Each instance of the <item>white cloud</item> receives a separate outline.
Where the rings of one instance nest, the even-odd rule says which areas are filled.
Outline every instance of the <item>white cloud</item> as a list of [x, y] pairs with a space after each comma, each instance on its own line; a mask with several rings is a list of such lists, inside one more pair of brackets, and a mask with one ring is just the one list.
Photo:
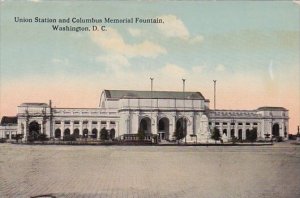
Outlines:
[[158, 17], [162, 19], [163, 19], [164, 23], [161, 23], [157, 24], [157, 28], [159, 29], [160, 33], [168, 38], [177, 38], [181, 39], [186, 40], [193, 44], [202, 42], [204, 40], [203, 36], [199, 35], [192, 37], [189, 32], [189, 31], [181, 19], [177, 18], [177, 16], [173, 15], [165, 15]]
[[203, 36], [200, 35], [196, 35], [198, 36], [193, 37], [188, 41], [191, 43], [199, 43], [203, 41], [204, 40]]
[[205, 66], [194, 66], [193, 68], [192, 66], [192, 71], [193, 73], [197, 73], [198, 74], [203, 72], [203, 70], [207, 67]]
[[140, 36], [142, 31], [140, 29], [136, 28], [128, 28], [128, 32], [129, 32], [131, 36], [135, 37], [139, 37]]
[[188, 39], [190, 35], [188, 30], [182, 21], [175, 16], [173, 15], [163, 15], [165, 16], [160, 16], [159, 18], [163, 19], [164, 23], [157, 24], [157, 26], [161, 33], [167, 37], [174, 38], [178, 37], [179, 38], [184, 39]]
[[91, 35], [91, 39], [103, 49], [110, 53], [117, 54], [119, 54], [130, 58], [139, 56], [149, 58], [155, 58], [160, 55], [162, 54], [166, 54], [167, 53], [166, 49], [157, 44], [150, 41], [146, 40], [141, 43], [135, 44], [126, 44], [123, 38], [115, 29], [111, 28], [110, 28], [105, 32], [92, 32]]
[[130, 64], [128, 60], [125, 56], [116, 54], [108, 54], [110, 55], [105, 55], [96, 57], [96, 59], [97, 61], [105, 63], [106, 65], [111, 67], [113, 69], [117, 69], [124, 66], [129, 66]]
[[300, 5], [300, 0], [294, 0], [293, 3]]
[[167, 76], [173, 78], [171, 77], [176, 78], [181, 78], [187, 76], [188, 72], [183, 68], [179, 66], [174, 64], [169, 64], [169, 63], [165, 65], [161, 70], [162, 74]]
[[52, 63], [59, 65], [69, 65], [69, 59], [66, 58], [62, 59], [57, 58], [53, 58], [52, 61]]
[[226, 68], [225, 67], [223, 64], [219, 64], [215, 67], [215, 71], [216, 71], [220, 72], [225, 71]]

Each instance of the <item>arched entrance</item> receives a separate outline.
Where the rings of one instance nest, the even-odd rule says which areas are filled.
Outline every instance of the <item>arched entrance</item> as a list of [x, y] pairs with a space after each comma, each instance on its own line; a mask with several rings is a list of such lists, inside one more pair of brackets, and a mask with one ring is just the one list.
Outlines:
[[145, 117], [141, 119], [139, 129], [140, 127], [140, 130], [144, 132], [146, 134], [151, 134], [151, 122], [150, 118], [146, 117]]
[[246, 131], [246, 140], [248, 140], [248, 142], [251, 138], [250, 135], [251, 137], [250, 130], [248, 128]]
[[88, 129], [85, 128], [83, 131], [83, 138], [88, 138]]
[[55, 130], [55, 138], [61, 138], [61, 130], [59, 128]]
[[227, 137], [227, 129], [223, 129], [223, 135], [224, 133]]
[[243, 133], [242, 129], [239, 129], [238, 132], [238, 139], [241, 140], [242, 140], [242, 133]]
[[275, 137], [279, 137], [280, 136], [279, 131], [279, 124], [277, 123], [275, 123], [272, 128], [272, 136]]
[[33, 140], [37, 140], [40, 133], [40, 128], [41, 128], [39, 124], [37, 123], [39, 122], [34, 121], [30, 123], [29, 126], [29, 135]]
[[169, 138], [169, 119], [165, 117], [163, 118], [161, 118], [158, 123], [158, 131], [159, 139], [164, 140], [166, 139], [167, 141]]
[[233, 129], [231, 129], [231, 137], [234, 137], [235, 135], [235, 130]]
[[74, 130], [73, 134], [75, 138], [79, 138], [80, 136], [79, 129], [77, 128], [75, 129]]
[[64, 130], [64, 136], [70, 136], [70, 129], [68, 128]]
[[111, 139], [115, 139], [115, 129], [113, 127], [110, 131], [110, 137]]
[[176, 122], [175, 136], [177, 140], [184, 139], [182, 138], [186, 137], [187, 133], [187, 119], [185, 118], [179, 118]]
[[92, 131], [92, 138], [96, 139], [97, 138], [97, 134], [98, 132], [96, 128], [95, 127]]

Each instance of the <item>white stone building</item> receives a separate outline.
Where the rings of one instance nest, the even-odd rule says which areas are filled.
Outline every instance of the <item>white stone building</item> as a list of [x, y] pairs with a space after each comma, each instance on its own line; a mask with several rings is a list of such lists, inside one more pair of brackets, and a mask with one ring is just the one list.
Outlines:
[[45, 133], [51, 138], [60, 139], [68, 135], [73, 134], [77, 137], [82, 137], [94, 139], [99, 139], [100, 135], [100, 130], [105, 127], [118, 138], [131, 137], [125, 134], [136, 134], [139, 130], [143, 130], [147, 134], [146, 138], [151, 139], [153, 135], [157, 135], [160, 140], [172, 140], [175, 129], [180, 129], [185, 131], [187, 142], [209, 142], [210, 132], [215, 126], [221, 131], [223, 140], [227, 142], [233, 135], [240, 139], [246, 139], [248, 130], [256, 128], [258, 138], [263, 140], [267, 136], [283, 137], [288, 138], [288, 110], [282, 107], [261, 107], [255, 110], [213, 110], [209, 108], [209, 100], [205, 99], [200, 92], [188, 92], [152, 91], [110, 90], [104, 90], [101, 95], [99, 108], [53, 108], [51, 103], [24, 103], [18, 106], [17, 123], [11, 125], [9, 131], [3, 116], [1, 123], [0, 130], [0, 137], [11, 138], [13, 134], [22, 134], [25, 141], [28, 135], [41, 133]]

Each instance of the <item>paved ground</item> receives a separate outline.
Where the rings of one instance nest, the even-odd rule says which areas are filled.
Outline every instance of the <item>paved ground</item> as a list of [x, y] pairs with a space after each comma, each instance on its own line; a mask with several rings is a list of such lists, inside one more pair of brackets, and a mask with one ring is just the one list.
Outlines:
[[201, 197], [209, 198], [244, 197], [275, 197], [290, 198], [300, 197], [300, 146], [283, 143], [274, 146], [254, 147], [165, 147], [143, 146], [37, 146], [0, 144], [0, 197], [27, 197], [45, 194], [51, 194], [56, 197], [114, 197], [118, 198], [157, 197], [188, 197], [192, 198]]

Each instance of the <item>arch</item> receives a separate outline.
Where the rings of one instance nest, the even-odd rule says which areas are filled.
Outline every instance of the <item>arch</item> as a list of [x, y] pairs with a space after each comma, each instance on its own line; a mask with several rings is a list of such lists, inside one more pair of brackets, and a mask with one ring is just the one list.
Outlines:
[[279, 129], [279, 125], [280, 124], [276, 123], [272, 126], [272, 136], [275, 137], [279, 137], [280, 136]]
[[86, 138], [88, 137], [88, 132], [89, 132], [87, 128], [83, 129], [83, 137]]
[[232, 128], [230, 133], [232, 138], [233, 137], [235, 136], [235, 130], [233, 129]]
[[95, 127], [93, 130], [92, 128], [92, 138], [96, 139], [97, 137], [98, 131]]
[[242, 133], [243, 133], [242, 129], [239, 129], [238, 132], [238, 139], [241, 140], [242, 140]]
[[55, 138], [61, 138], [61, 128], [60, 130], [59, 128], [55, 130]]
[[73, 134], [75, 138], [79, 138], [80, 137], [80, 133], [78, 128], [76, 128], [75, 130], [74, 128]]
[[115, 129], [113, 127], [110, 131], [110, 138], [113, 139], [115, 138]]
[[246, 140], [250, 140], [250, 135], [251, 137], [250, 130], [249, 129], [246, 129]]
[[41, 126], [40, 125], [37, 121], [32, 121], [31, 123], [30, 121], [29, 128], [29, 136], [30, 136], [34, 139], [32, 140], [37, 140], [40, 133]]
[[179, 118], [176, 122], [176, 125], [175, 134], [177, 134], [177, 137], [175, 138], [180, 139], [184, 139], [182, 138], [186, 137], [187, 133], [187, 122], [188, 120], [184, 117]]
[[168, 140], [169, 138], [169, 119], [166, 117], [164, 117], [160, 119], [158, 123], [158, 128], [159, 138], [163, 140], [166, 139]]
[[224, 133], [227, 137], [227, 129], [223, 129], [223, 135]]
[[64, 136], [70, 136], [70, 129], [68, 128], [67, 127], [64, 131]]
[[145, 117], [141, 119], [139, 124], [139, 128], [144, 132], [146, 133], [144, 134], [151, 134], [152, 130], [151, 129], [151, 119], [149, 117]]

